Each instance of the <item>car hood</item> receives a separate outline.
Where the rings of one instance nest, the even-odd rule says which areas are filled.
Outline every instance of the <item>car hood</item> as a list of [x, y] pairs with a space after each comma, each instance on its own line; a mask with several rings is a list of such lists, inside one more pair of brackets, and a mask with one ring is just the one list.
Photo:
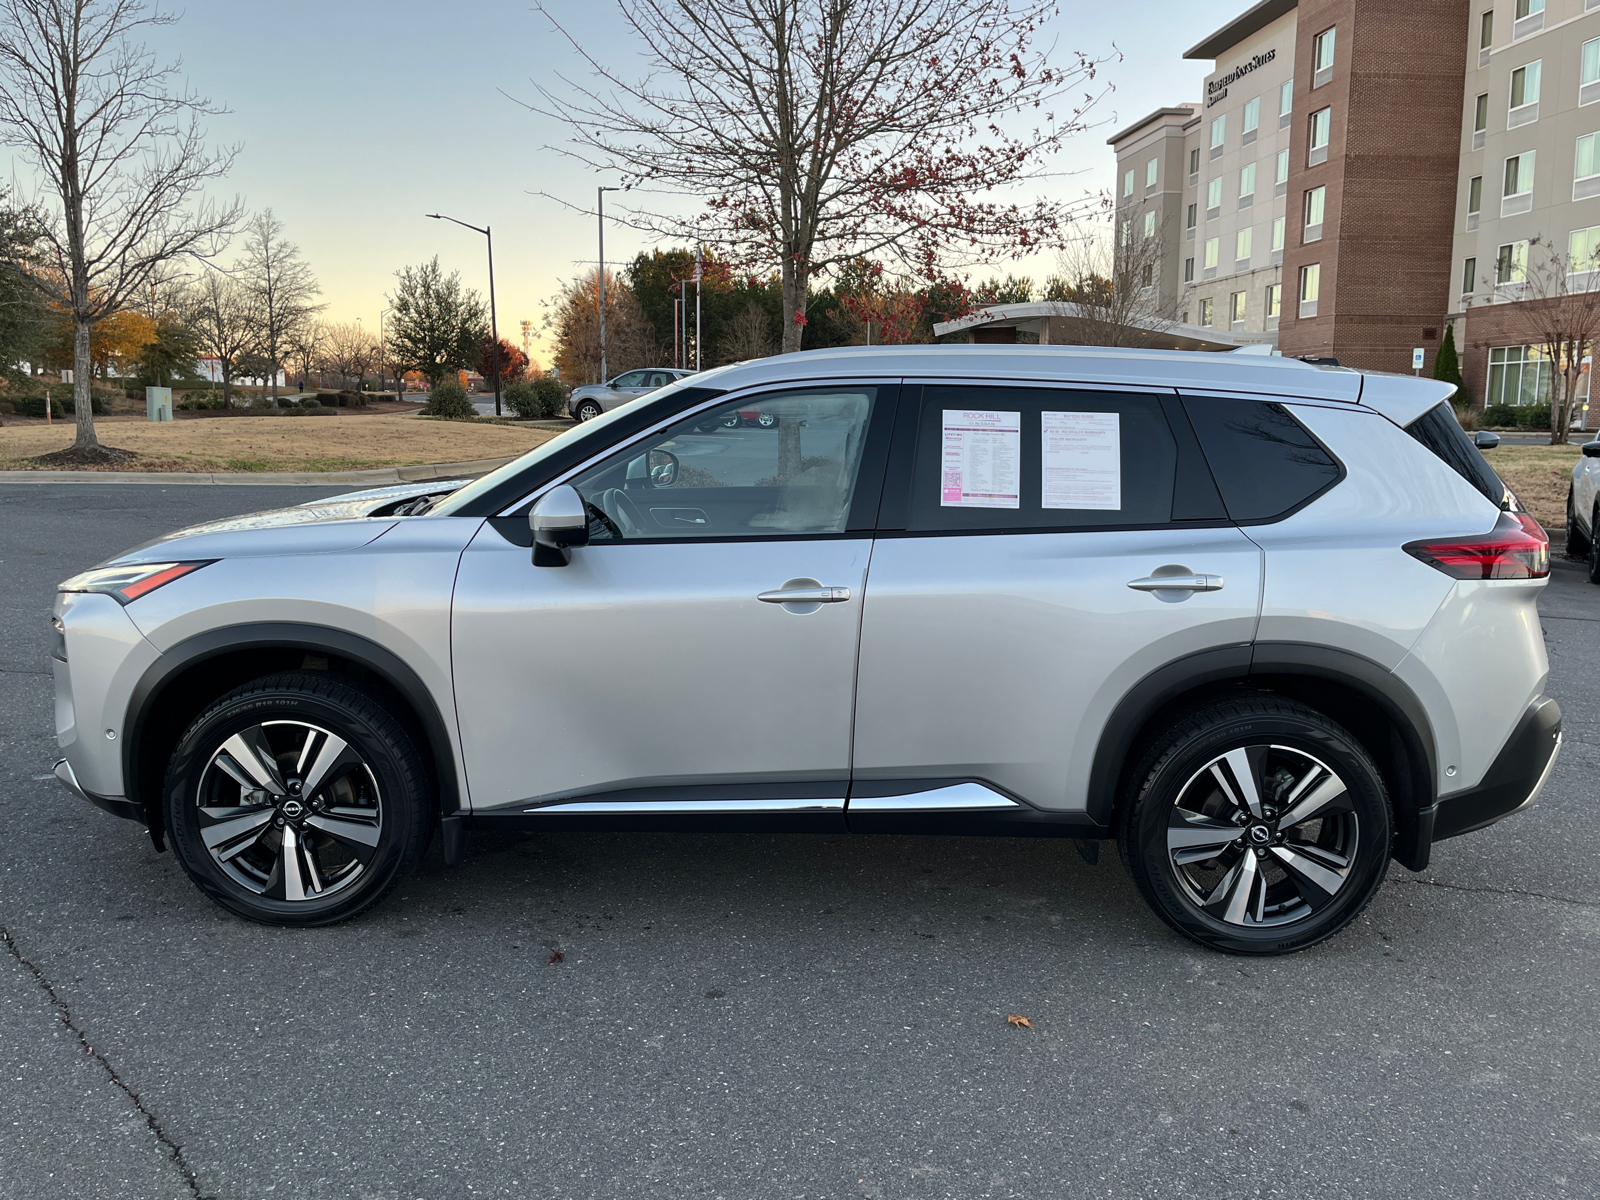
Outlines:
[[349, 493], [292, 506], [208, 522], [176, 530], [119, 555], [110, 562], [164, 561], [171, 559], [207, 559], [307, 553], [334, 553], [366, 546], [405, 517], [392, 511], [410, 501], [447, 494], [466, 484], [467, 479], [411, 483]]

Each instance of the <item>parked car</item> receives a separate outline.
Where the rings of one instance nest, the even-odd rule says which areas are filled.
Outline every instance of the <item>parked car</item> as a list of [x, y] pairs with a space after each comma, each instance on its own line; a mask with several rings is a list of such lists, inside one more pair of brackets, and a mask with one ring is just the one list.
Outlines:
[[607, 383], [581, 386], [573, 390], [568, 399], [569, 414], [577, 421], [587, 421], [642, 395], [695, 373], [679, 369], [651, 368], [624, 372]]
[[[145, 825], [214, 901], [248, 919], [304, 927], [351, 917], [389, 893], [435, 835], [453, 864], [468, 827], [485, 830], [716, 830], [1035, 835], [1075, 838], [1088, 858], [1112, 838], [1146, 901], [1177, 932], [1218, 950], [1269, 955], [1311, 946], [1354, 920], [1395, 862], [1420, 871], [1436, 841], [1486, 826], [1534, 801], [1555, 759], [1561, 732], [1535, 606], [1550, 566], [1543, 531], [1505, 506], [1506, 491], [1451, 415], [1448, 384], [1259, 357], [1039, 347], [829, 349], [706, 371], [578, 426], [470, 485], [387, 489], [196, 526], [135, 549], [63, 583], [54, 608], [58, 776], [78, 796]], [[779, 437], [706, 438], [698, 426], [752, 410], [778, 418]]]
[[1589, 578], [1592, 583], [1600, 583], [1600, 513], [1600, 439], [1582, 443], [1580, 456], [1572, 469], [1566, 508], [1567, 553], [1569, 557], [1587, 560]]

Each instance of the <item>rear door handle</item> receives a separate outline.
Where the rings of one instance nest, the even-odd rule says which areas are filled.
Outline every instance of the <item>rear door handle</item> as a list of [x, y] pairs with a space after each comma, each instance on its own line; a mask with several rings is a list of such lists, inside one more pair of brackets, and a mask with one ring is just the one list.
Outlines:
[[1131, 589], [1147, 592], [1174, 591], [1211, 592], [1221, 590], [1225, 584], [1222, 576], [1205, 574], [1191, 574], [1189, 575], [1162, 575], [1145, 577], [1131, 581], [1126, 585]]
[[797, 603], [836, 603], [850, 601], [851, 591], [846, 587], [817, 587], [813, 588], [784, 589], [768, 591], [758, 594], [757, 599], [763, 602], [780, 604]]

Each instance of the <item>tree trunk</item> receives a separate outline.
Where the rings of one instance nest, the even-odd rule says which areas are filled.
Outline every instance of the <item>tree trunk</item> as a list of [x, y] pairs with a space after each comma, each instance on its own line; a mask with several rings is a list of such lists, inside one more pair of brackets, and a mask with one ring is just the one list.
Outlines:
[[231, 373], [225, 370], [222, 377], [224, 405], [226, 411], [233, 409], [232, 392], [232, 384]]
[[805, 326], [804, 321], [809, 280], [809, 270], [791, 260], [783, 263], [782, 278], [783, 317], [781, 352], [787, 354], [801, 350]]
[[90, 362], [90, 342], [91, 324], [79, 314], [74, 313], [74, 375], [73, 388], [76, 434], [73, 449], [87, 451], [99, 450], [99, 444], [93, 422]]

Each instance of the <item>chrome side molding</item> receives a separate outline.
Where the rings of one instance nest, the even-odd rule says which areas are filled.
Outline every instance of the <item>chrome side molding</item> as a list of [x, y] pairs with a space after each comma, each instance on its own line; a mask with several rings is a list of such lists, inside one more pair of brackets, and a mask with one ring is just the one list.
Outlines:
[[908, 794], [880, 797], [853, 797], [849, 802], [848, 812], [982, 811], [1021, 810], [1024, 806], [981, 784], [967, 782]]
[[526, 808], [523, 813], [552, 815], [593, 814], [627, 815], [640, 814], [743, 814], [842, 813], [845, 809], [844, 797], [806, 799], [757, 799], [641, 801], [571, 801]]

